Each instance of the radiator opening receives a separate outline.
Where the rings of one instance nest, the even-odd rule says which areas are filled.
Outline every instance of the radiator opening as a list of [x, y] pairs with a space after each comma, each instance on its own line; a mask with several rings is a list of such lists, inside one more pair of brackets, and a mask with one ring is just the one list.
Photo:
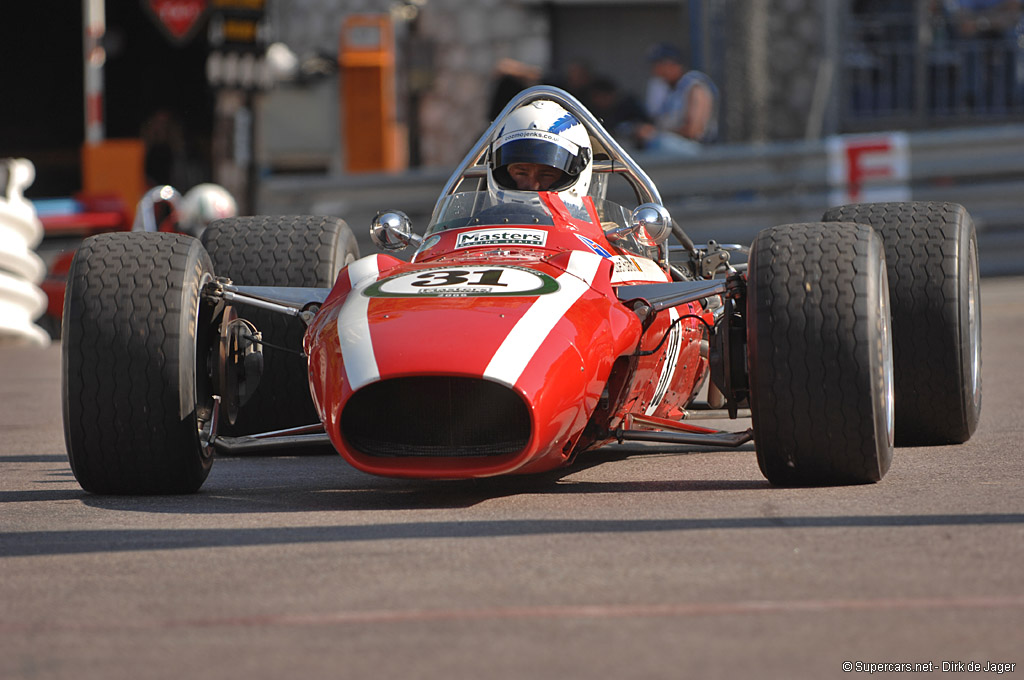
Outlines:
[[523, 399], [511, 389], [498, 383], [476, 378], [444, 376], [420, 376], [379, 381], [362, 388], [349, 399], [341, 416], [341, 433], [350, 446], [364, 455], [383, 457], [494, 457], [517, 453], [527, 446], [531, 433], [530, 413]]

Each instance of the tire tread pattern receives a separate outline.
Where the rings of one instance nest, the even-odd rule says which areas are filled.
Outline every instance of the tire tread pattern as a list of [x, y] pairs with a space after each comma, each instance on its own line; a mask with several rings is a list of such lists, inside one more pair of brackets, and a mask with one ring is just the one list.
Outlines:
[[929, 202], [849, 204], [831, 209], [823, 217], [825, 222], [850, 221], [870, 225], [881, 235], [885, 250], [889, 278], [895, 367], [896, 439], [902, 445], [961, 443], [969, 438], [977, 424], [977, 413], [972, 422], [966, 411], [972, 407], [960, 396], [963, 392], [959, 310], [959, 260], [968, 256], [962, 249], [961, 229], [969, 229], [969, 238], [975, 238], [973, 223], [964, 207], [955, 203]]
[[[237, 285], [305, 287], [330, 287], [348, 253], [358, 253], [355, 239], [346, 223], [339, 218], [324, 216], [249, 216], [220, 220], [211, 224], [201, 237], [212, 259], [216, 275], [229, 277]], [[309, 393], [306, 362], [303, 357], [265, 345], [263, 374], [259, 385], [253, 395], [241, 409], [233, 426], [223, 421], [222, 429], [227, 434], [239, 435], [311, 424], [320, 421]], [[300, 320], [249, 307], [238, 306], [239, 315], [251, 321], [262, 333], [266, 343], [301, 351], [305, 327]]]
[[[182, 344], [195, 340], [181, 335], [190, 327], [181, 317], [196, 312], [184, 306], [198, 305], [199, 273], [213, 269], [197, 240], [182, 235], [127, 232], [100, 235], [86, 240], [77, 253], [69, 273], [62, 334], [64, 435], [72, 469], [82, 488], [95, 493], [122, 494], [157, 494], [188, 493], [197, 490], [209, 472], [211, 461], [200, 450], [194, 410], [182, 418], [179, 393], [183, 372], [195, 371], [192, 352], [181, 355]], [[192, 366], [179, 365], [188, 360]]]
[[885, 473], [889, 460], [884, 451], [879, 454], [872, 391], [871, 350], [866, 321], [871, 248], [881, 249], [869, 227], [854, 225], [791, 224], [767, 229], [758, 234], [751, 248], [748, 311], [752, 413], [759, 465], [767, 478], [778, 485], [876, 482]]

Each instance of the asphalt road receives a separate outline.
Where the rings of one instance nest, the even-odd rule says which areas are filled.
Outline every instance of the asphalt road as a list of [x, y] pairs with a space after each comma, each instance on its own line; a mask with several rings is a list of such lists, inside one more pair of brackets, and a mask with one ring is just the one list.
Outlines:
[[899, 449], [889, 475], [879, 484], [844, 488], [775, 489], [761, 479], [751, 445], [738, 450], [695, 450], [661, 445], [609, 447], [561, 475], [453, 483], [428, 483], [373, 478], [350, 469], [339, 457], [219, 458], [202, 492], [190, 497], [116, 498], [85, 495], [75, 483], [64, 454], [59, 395], [59, 349], [0, 348], [0, 679], [273, 678], [815, 678], [866, 675], [870, 664], [931, 663], [939, 676], [947, 664], [1017, 664], [1002, 670], [1024, 674], [1024, 371], [1024, 278], [983, 280], [984, 404], [979, 433], [963, 446]]

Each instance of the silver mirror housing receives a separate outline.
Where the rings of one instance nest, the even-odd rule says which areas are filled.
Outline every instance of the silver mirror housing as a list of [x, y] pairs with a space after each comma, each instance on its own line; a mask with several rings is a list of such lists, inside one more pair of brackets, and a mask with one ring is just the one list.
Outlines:
[[643, 203], [632, 210], [631, 217], [632, 225], [634, 230], [644, 229], [651, 240], [658, 244], [662, 243], [670, 236], [672, 229], [672, 219], [668, 211], [664, 206], [654, 203]]
[[402, 250], [412, 243], [418, 244], [422, 239], [412, 233], [412, 223], [408, 215], [401, 211], [380, 211], [371, 222], [370, 231], [371, 238], [378, 247], [387, 250], [397, 251]]

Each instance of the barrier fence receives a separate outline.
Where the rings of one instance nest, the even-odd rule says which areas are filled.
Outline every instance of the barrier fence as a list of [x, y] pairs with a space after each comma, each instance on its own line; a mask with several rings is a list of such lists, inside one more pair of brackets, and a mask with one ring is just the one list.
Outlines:
[[42, 346], [49, 345], [49, 335], [32, 321], [41, 315], [46, 306], [47, 298], [38, 286], [45, 273], [44, 261], [31, 249], [38, 245], [43, 235], [43, 228], [31, 203], [23, 197], [23, 191], [34, 181], [34, 165], [25, 159], [4, 159], [0, 164], [0, 341], [27, 341]]
[[[893, 200], [934, 200], [960, 202], [968, 208], [978, 226], [983, 275], [1024, 273], [1024, 123], [973, 128], [838, 136], [820, 140], [706, 147], [699, 156], [682, 158], [637, 154], [635, 158], [657, 184], [667, 208], [694, 240], [749, 243], [760, 229], [779, 224], [820, 220], [825, 209], [842, 203]], [[379, 209], [403, 209], [421, 234], [451, 168], [433, 168], [392, 175], [308, 176], [275, 176], [264, 178], [259, 189], [258, 211], [267, 214], [310, 213], [336, 215], [347, 220], [367, 253], [372, 247], [364, 236], [370, 221]]]

